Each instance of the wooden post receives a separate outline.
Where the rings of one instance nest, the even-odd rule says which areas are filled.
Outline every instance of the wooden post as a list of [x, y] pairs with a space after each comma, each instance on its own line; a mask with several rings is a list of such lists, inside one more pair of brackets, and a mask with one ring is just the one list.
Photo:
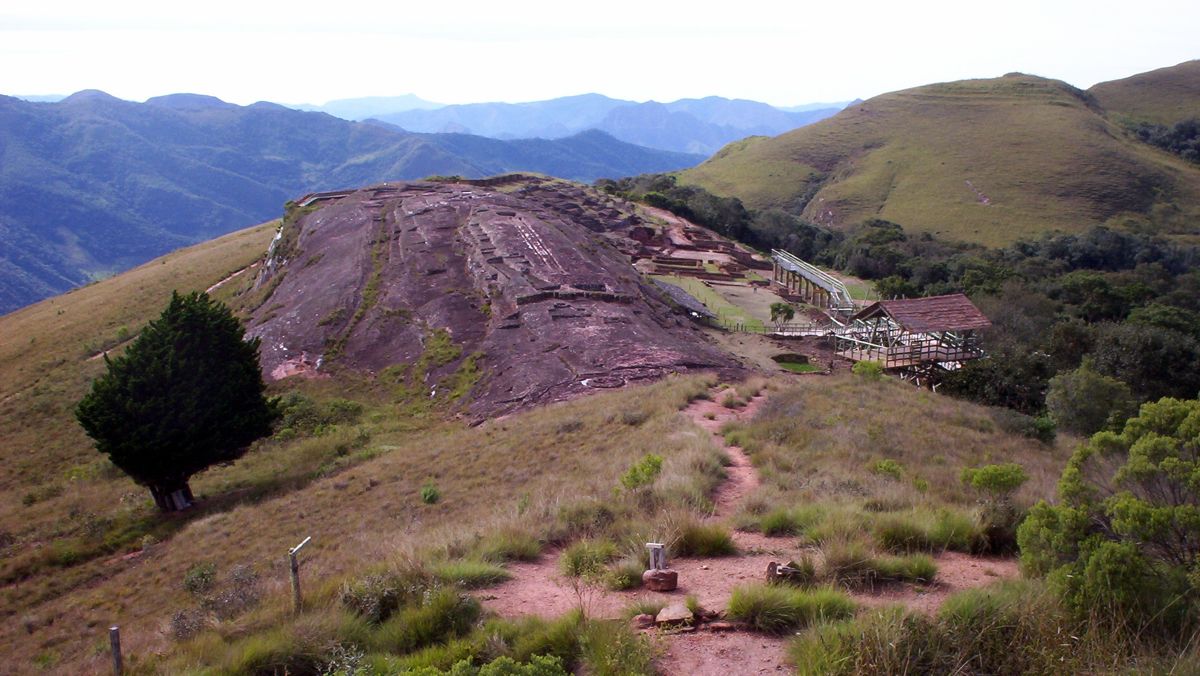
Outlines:
[[293, 599], [293, 608], [294, 614], [299, 615], [302, 608], [302, 599], [300, 586], [298, 552], [304, 546], [311, 540], [311, 536], [304, 539], [300, 544], [289, 550], [289, 564], [291, 584]]
[[119, 626], [114, 625], [110, 627], [109, 634], [114, 676], [122, 676], [123, 672], [123, 661], [120, 638]]

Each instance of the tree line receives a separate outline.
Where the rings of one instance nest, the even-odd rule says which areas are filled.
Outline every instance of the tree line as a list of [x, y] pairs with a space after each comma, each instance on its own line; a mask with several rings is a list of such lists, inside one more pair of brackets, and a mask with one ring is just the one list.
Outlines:
[[1084, 369], [1078, 382], [1125, 386], [1134, 404], [1166, 397], [1195, 398], [1200, 390], [1200, 248], [1144, 232], [1133, 232], [1097, 225], [1075, 234], [1049, 233], [999, 248], [945, 241], [926, 233], [910, 234], [899, 224], [875, 218], [841, 231], [829, 230], [779, 210], [749, 210], [736, 198], [719, 197], [694, 186], [680, 186], [671, 175], [647, 175], [596, 183], [603, 190], [668, 210], [761, 250], [780, 248], [808, 260], [873, 282], [881, 298], [916, 297], [965, 292], [995, 324], [984, 336], [990, 355], [951, 374], [942, 391], [982, 403], [1007, 407], [1032, 416], [1044, 415], [1053, 383], [1061, 389], [1073, 382], [1064, 378]]

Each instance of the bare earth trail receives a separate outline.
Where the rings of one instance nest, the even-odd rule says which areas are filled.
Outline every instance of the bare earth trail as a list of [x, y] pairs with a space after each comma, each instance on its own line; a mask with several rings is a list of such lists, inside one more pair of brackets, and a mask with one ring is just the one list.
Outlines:
[[[547, 551], [538, 561], [509, 564], [510, 580], [480, 594], [485, 607], [504, 617], [538, 616], [550, 619], [582, 606], [590, 617], [619, 619], [626, 608], [643, 599], [678, 604], [693, 595], [704, 609], [724, 612], [733, 588], [762, 580], [768, 564], [798, 558], [803, 552], [814, 553], [793, 537], [767, 537], [758, 533], [732, 530], [739, 556], [715, 558], [676, 557], [668, 562], [679, 574], [679, 589], [661, 594], [642, 589], [620, 593], [592, 587], [577, 594], [569, 581], [559, 573], [558, 551]], [[657, 634], [661, 656], [658, 665], [662, 674], [695, 676], [776, 673], [789, 670], [785, 660], [786, 639], [743, 631], [709, 631], [702, 625], [699, 631]], [[951, 593], [988, 584], [997, 579], [1018, 577], [1016, 559], [986, 558], [951, 552], [934, 555], [938, 568], [937, 582], [926, 586], [893, 585], [852, 593], [853, 598], [867, 608], [899, 603], [918, 612], [934, 613]], [[712, 390], [710, 399], [695, 401], [680, 413], [710, 434], [731, 460], [726, 468], [726, 478], [713, 495], [714, 509], [706, 521], [723, 521], [734, 514], [743, 502], [762, 482], [746, 453], [739, 447], [726, 445], [720, 430], [728, 421], [751, 420], [768, 398], [761, 393], [749, 400], [745, 406], [733, 410], [720, 404], [734, 388]]]

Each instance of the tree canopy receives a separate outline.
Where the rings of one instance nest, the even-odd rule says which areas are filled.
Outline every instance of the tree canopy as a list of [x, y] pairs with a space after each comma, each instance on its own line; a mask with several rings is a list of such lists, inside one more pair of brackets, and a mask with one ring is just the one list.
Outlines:
[[1142, 406], [1138, 415], [1127, 422], [1121, 432], [1101, 431], [1078, 449], [1064, 471], [1059, 487], [1059, 504], [1038, 503], [1018, 531], [1022, 568], [1028, 574], [1047, 575], [1069, 604], [1083, 613], [1104, 609], [1108, 615], [1139, 627], [1153, 624], [1167, 630], [1188, 629], [1200, 618], [1200, 401], [1165, 398]]
[[244, 341], [244, 329], [227, 307], [202, 293], [195, 292], [182, 296], [175, 292], [159, 319], [150, 322], [123, 355], [107, 361], [108, 369], [76, 407], [76, 416], [82, 427], [114, 464], [141, 485], [148, 487], [159, 507], [166, 510], [185, 508], [192, 500], [188, 480], [194, 474], [214, 464], [233, 461], [242, 455], [253, 441], [270, 433], [276, 414], [275, 405], [265, 397], [258, 357], [258, 339]]

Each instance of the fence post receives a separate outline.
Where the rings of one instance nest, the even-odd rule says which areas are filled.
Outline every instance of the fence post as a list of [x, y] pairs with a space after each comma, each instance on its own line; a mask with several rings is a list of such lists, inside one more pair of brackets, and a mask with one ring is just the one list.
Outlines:
[[110, 627], [109, 634], [114, 676], [122, 676], [123, 672], [123, 659], [120, 641], [120, 635], [119, 626], [114, 625]]
[[311, 536], [304, 539], [300, 544], [289, 550], [289, 564], [292, 594], [293, 594], [293, 611], [295, 615], [299, 615], [302, 608], [302, 599], [300, 586], [298, 552], [304, 546], [311, 540]]

